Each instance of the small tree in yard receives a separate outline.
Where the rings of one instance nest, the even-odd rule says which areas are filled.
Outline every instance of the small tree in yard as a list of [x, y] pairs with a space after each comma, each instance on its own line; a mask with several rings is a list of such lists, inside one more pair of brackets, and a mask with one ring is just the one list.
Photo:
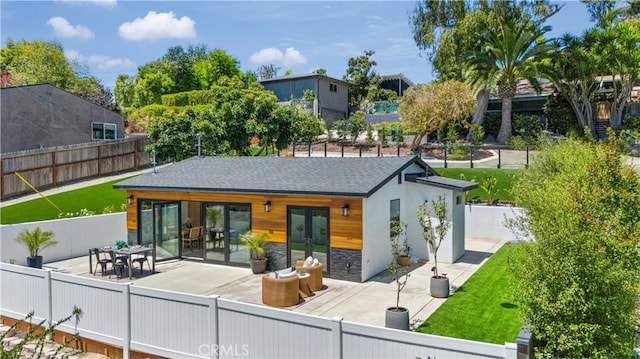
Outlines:
[[445, 195], [440, 195], [436, 200], [432, 200], [431, 204], [438, 224], [434, 225], [432, 221], [429, 209], [426, 203], [421, 204], [418, 208], [417, 212], [418, 220], [423, 230], [423, 237], [432, 250], [434, 259], [434, 266], [432, 270], [434, 273], [434, 277], [439, 278], [437, 255], [438, 251], [448, 232], [451, 227], [452, 223], [448, 218], [448, 216], [445, 199]]
[[393, 221], [391, 225], [391, 235], [390, 240], [391, 246], [391, 250], [393, 257], [387, 267], [397, 285], [396, 305], [394, 309], [400, 310], [399, 302], [400, 294], [406, 285], [407, 281], [410, 276], [409, 267], [400, 265], [397, 260], [397, 255], [411, 255], [411, 249], [407, 244], [406, 239], [402, 240], [401, 239], [404, 235], [406, 231], [406, 223], [399, 221]]
[[583, 142], [573, 139], [545, 146], [513, 188], [516, 204], [524, 209], [523, 214], [508, 225], [534, 239], [520, 245], [514, 257], [510, 258], [510, 268], [513, 275], [514, 297], [539, 346], [535, 349], [537, 358], [632, 358], [635, 343], [635, 328], [639, 321], [640, 271], [640, 176], [621, 159], [620, 144], [611, 131], [606, 142]]

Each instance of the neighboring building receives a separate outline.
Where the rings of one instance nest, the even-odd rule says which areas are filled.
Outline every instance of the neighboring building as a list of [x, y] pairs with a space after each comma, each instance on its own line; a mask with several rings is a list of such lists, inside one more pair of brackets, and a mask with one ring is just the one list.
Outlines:
[[[291, 100], [302, 104], [305, 109], [304, 103], [308, 102], [309, 106], [306, 107], [316, 116], [328, 122], [332, 122], [348, 118], [348, 83], [341, 80], [314, 73], [284, 76], [260, 81], [266, 90], [271, 91], [278, 97], [278, 101], [282, 104], [291, 104]], [[312, 90], [315, 97], [313, 101], [304, 101], [303, 97], [306, 90]]]
[[414, 83], [407, 78], [401, 73], [397, 74], [387, 75], [381, 75], [382, 80], [380, 84], [380, 88], [390, 90], [395, 92], [399, 98], [402, 97], [406, 90], [410, 87], [414, 86]]
[[[521, 80], [517, 82], [516, 93], [512, 100], [512, 113], [534, 114], [539, 115], [545, 115], [543, 110], [549, 95], [553, 94], [555, 88], [552, 83], [543, 79], [541, 81], [541, 92], [537, 93], [535, 89], [528, 80]], [[502, 100], [497, 94], [497, 92], [492, 92], [488, 104], [487, 113], [501, 113], [502, 104]]]
[[[378, 101], [365, 104], [361, 109], [365, 111], [367, 121], [373, 124], [387, 122], [387, 123], [400, 121], [400, 116], [398, 112], [399, 100], [393, 101]], [[408, 88], [414, 86], [414, 83], [407, 78], [402, 73], [391, 75], [381, 75], [382, 80], [380, 84], [380, 88], [393, 91], [397, 94], [398, 98], [402, 97]]]
[[[114, 188], [127, 190], [127, 224], [129, 242], [152, 246], [156, 260], [189, 258], [207, 262], [231, 265], [248, 265], [249, 253], [238, 237], [249, 230], [269, 233], [271, 237], [265, 248], [271, 270], [281, 269], [309, 256], [317, 257], [323, 265], [325, 276], [354, 281], [364, 281], [384, 270], [391, 259], [390, 246], [390, 224], [393, 219], [407, 222], [407, 239], [415, 257], [425, 259], [430, 256], [417, 219], [417, 207], [444, 194], [453, 225], [439, 251], [439, 260], [452, 263], [464, 254], [464, 219], [465, 191], [478, 187], [476, 183], [441, 177], [418, 157], [309, 157], [195, 157], [162, 168], [155, 173], [141, 175], [116, 184]], [[185, 235], [185, 227], [204, 228], [200, 244]]]
[[0, 90], [1, 112], [1, 153], [43, 148], [124, 138], [125, 119], [116, 113], [75, 95], [49, 84], [41, 84], [13, 87], [5, 87]]

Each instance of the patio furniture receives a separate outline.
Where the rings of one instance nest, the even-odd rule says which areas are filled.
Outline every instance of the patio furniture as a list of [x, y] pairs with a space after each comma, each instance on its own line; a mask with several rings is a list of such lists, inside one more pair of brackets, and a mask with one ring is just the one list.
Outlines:
[[286, 278], [276, 278], [270, 275], [266, 275], [262, 277], [262, 300], [264, 304], [276, 307], [283, 307], [292, 306], [298, 304], [300, 296], [299, 295], [299, 279], [297, 274]]
[[309, 281], [311, 276], [307, 273], [298, 273], [299, 283], [299, 289], [300, 295], [304, 298], [306, 298], [312, 295], [312, 292], [309, 286]]
[[151, 271], [151, 267], [150, 263], [148, 259], [148, 252], [146, 251], [141, 254], [137, 255], [137, 256], [132, 258], [132, 262], [139, 263], [140, 267], [140, 274], [144, 273], [143, 272], [143, 266], [144, 262], [146, 262], [150, 271]]
[[305, 266], [303, 260], [297, 260], [295, 270], [299, 272], [303, 270], [310, 275], [309, 283], [309, 287], [313, 292], [317, 291], [322, 290], [323, 286], [323, 265], [319, 264], [311, 266]]
[[100, 265], [101, 269], [101, 274], [104, 275], [107, 269], [107, 265], [112, 262], [112, 260], [108, 258], [100, 256], [100, 253], [105, 253], [98, 248], [94, 248], [89, 250], [90, 254], [90, 261], [91, 263], [91, 258], [93, 255], [96, 261], [95, 267], [93, 269], [93, 275], [95, 275], [96, 274], [98, 265]]
[[199, 247], [200, 245], [202, 226], [197, 226], [189, 229], [188, 234], [186, 237], [183, 235], [182, 241], [185, 248], [193, 248], [194, 244], [194, 243]]
[[[121, 279], [123, 276], [125, 265], [125, 261], [126, 261], [128, 257], [126, 256], [116, 256], [116, 253], [112, 251], [108, 251], [111, 259], [112, 269], [117, 278], [117, 279]], [[111, 278], [111, 274], [110, 273], [109, 278]]]

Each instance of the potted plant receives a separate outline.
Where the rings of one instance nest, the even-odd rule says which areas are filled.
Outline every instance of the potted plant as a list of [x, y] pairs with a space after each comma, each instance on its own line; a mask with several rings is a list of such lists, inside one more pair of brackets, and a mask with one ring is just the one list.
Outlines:
[[407, 225], [405, 222], [395, 220], [391, 222], [391, 238], [390, 236], [392, 253], [393, 255], [401, 266], [410, 266], [412, 263], [410, 252], [411, 254], [411, 247], [409, 246], [405, 236]]
[[420, 205], [417, 212], [419, 222], [422, 228], [423, 233], [423, 237], [431, 249], [433, 254], [434, 264], [432, 268], [433, 275], [430, 282], [430, 292], [433, 297], [442, 298], [448, 297], [450, 292], [449, 281], [445, 274], [441, 274], [438, 270], [437, 253], [449, 230], [452, 224], [448, 217], [446, 204], [444, 195], [440, 195], [437, 200], [432, 200], [431, 205], [437, 222], [434, 227], [431, 215], [426, 203]]
[[27, 257], [27, 266], [35, 268], [42, 268], [42, 257], [39, 252], [48, 247], [57, 245], [58, 241], [54, 237], [54, 233], [51, 231], [44, 231], [39, 227], [37, 227], [32, 230], [24, 229], [15, 240], [19, 243], [23, 244], [29, 251], [29, 257]]
[[267, 263], [267, 259], [264, 255], [264, 246], [266, 242], [269, 238], [269, 234], [265, 232], [258, 234], [249, 231], [241, 235], [241, 240], [246, 243], [248, 249], [250, 254], [250, 268], [254, 274], [258, 274], [264, 272], [266, 269]]
[[401, 251], [407, 251], [406, 253], [410, 258], [410, 247], [406, 245], [406, 239], [400, 242], [400, 238], [404, 235], [406, 227], [406, 223], [399, 221], [393, 221], [391, 228], [391, 250], [393, 257], [387, 267], [396, 285], [396, 305], [393, 307], [388, 307], [385, 316], [385, 327], [390, 328], [404, 330], [409, 330], [409, 312], [407, 308], [399, 306], [400, 293], [404, 288], [410, 275], [409, 271], [409, 267], [399, 264], [397, 257]]
[[221, 211], [218, 209], [212, 207], [208, 207], [206, 211], [208, 222], [210, 228], [215, 228], [218, 221], [221, 215]]

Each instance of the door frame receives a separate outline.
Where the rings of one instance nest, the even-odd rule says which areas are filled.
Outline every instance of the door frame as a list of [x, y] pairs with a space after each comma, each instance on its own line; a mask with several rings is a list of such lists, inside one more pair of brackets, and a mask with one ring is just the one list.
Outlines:
[[[137, 240], [137, 244], [142, 244], [142, 227], [141, 223], [142, 217], [141, 213], [143, 209], [142, 210], [141, 202], [149, 202], [151, 206], [151, 244], [153, 262], [159, 261], [159, 262], [176, 259], [182, 259], [181, 231], [180, 228], [182, 222], [181, 217], [181, 201], [177, 200], [159, 200], [144, 198], [139, 198], [137, 201], [137, 215], [138, 219]], [[177, 204], [178, 208], [177, 220], [178, 236], [178, 252], [176, 256], [157, 259], [156, 245], [157, 241], [156, 214], [156, 207], [166, 205], [168, 204]]]
[[[291, 248], [292, 241], [291, 238], [292, 234], [291, 229], [291, 209], [300, 209], [304, 210], [305, 222], [305, 240], [312, 228], [313, 224], [312, 223], [313, 219], [312, 210], [326, 210], [326, 215], [327, 227], [326, 238], [327, 242], [326, 247], [326, 263], [322, 263], [326, 275], [329, 275], [330, 263], [330, 250], [331, 252], [330, 244], [331, 240], [330, 229], [330, 222], [331, 214], [330, 207], [321, 206], [287, 205], [286, 214], [286, 241], [287, 263], [291, 266], [295, 266], [295, 263], [292, 263]], [[305, 243], [305, 258], [313, 254], [313, 243]], [[308, 253], [310, 247], [311, 254]]]
[[[203, 255], [202, 259], [204, 263], [212, 263], [233, 266], [244, 266], [249, 263], [235, 262], [231, 261], [231, 250], [230, 246], [231, 238], [231, 220], [230, 215], [231, 211], [230, 207], [236, 205], [247, 206], [250, 212], [249, 221], [249, 227], [250, 231], [252, 227], [251, 223], [252, 219], [251, 214], [253, 209], [252, 208], [251, 203], [239, 202], [219, 202], [203, 201], [201, 205], [202, 210], [201, 211], [202, 216], [201, 223], [203, 223]], [[223, 207], [223, 224], [224, 230], [223, 234], [224, 238], [224, 247], [223, 260], [207, 259], [206, 245], [206, 241], [205, 237], [208, 233], [208, 228], [204, 228], [204, 224], [209, 220], [206, 217], [206, 211], [208, 206], [219, 206]]]

